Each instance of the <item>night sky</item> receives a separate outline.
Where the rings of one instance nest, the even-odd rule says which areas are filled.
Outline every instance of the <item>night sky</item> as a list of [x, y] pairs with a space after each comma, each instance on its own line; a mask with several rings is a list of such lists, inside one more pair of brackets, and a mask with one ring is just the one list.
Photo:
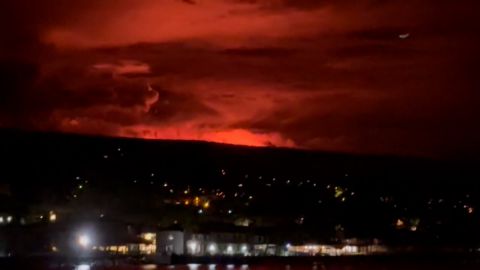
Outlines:
[[144, 138], [201, 140], [255, 146], [278, 146], [366, 154], [386, 154], [453, 158], [475, 156], [480, 148], [480, 105], [478, 66], [480, 41], [478, 17], [480, 2], [473, 0], [357, 0], [353, 1], [289, 0], [97, 0], [73, 1], [51, 0], [3, 0], [0, 4], [0, 127], [85, 134]]

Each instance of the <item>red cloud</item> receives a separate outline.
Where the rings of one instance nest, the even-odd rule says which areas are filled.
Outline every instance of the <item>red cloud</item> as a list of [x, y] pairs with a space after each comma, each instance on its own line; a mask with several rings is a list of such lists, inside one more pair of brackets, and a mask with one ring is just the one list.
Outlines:
[[[6, 41], [1, 43], [0, 79], [4, 83], [0, 95], [0, 126], [144, 138], [200, 140], [259, 146], [271, 145], [365, 153], [386, 153], [437, 156], [455, 156], [476, 153], [480, 131], [476, 121], [480, 112], [475, 60], [480, 42], [476, 27], [478, 2], [467, 0], [460, 4], [449, 1], [383, 1], [367, 0], [351, 1], [277, 0], [257, 1], [245, 0], [175, 1], [137, 0], [72, 1], [67, 4], [59, 0], [9, 0], [2, 2], [6, 15], [0, 19], [5, 27], [1, 29]], [[398, 38], [403, 33], [411, 33], [407, 38]]]

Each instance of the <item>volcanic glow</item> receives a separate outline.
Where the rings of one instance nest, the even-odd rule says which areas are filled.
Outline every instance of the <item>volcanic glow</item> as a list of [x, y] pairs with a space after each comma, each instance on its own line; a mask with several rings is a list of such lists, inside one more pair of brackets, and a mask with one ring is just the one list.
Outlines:
[[474, 124], [480, 114], [478, 83], [474, 73], [479, 40], [475, 26], [478, 1], [466, 0], [462, 4], [446, 1], [391, 0], [387, 1], [362, 0], [358, 1], [276, 0], [255, 1], [231, 0], [186, 1], [174, 0], [139, 0], [69, 1], [68, 5], [58, 0], [6, 0], [0, 8], [6, 13], [0, 20], [7, 27], [2, 29], [0, 75], [4, 83], [0, 97], [0, 126], [5, 127], [156, 139], [200, 140], [256, 146], [280, 146], [364, 153], [381, 153], [446, 156], [476, 153], [473, 145], [479, 145], [480, 127]]

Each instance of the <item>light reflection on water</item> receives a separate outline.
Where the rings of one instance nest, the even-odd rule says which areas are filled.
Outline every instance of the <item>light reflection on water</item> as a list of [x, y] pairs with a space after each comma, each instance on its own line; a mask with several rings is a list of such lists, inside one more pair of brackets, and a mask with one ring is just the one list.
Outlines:
[[[226, 265], [214, 264], [208, 264], [204, 265], [200, 264], [189, 264], [185, 265], [174, 265], [166, 266], [146, 265], [140, 266], [138, 270], [254, 270], [248, 266], [250, 265], [245, 264], [239, 265], [230, 264]], [[77, 269], [80, 270], [95, 270], [93, 269]], [[273, 270], [278, 270], [276, 269], [270, 269]]]
[[[383, 263], [374, 262], [362, 263], [330, 263], [316, 262], [310, 263], [306, 262], [298, 264], [296, 263], [292, 264], [286, 263], [258, 264], [249, 265], [245, 264], [207, 264], [167, 265], [158, 265], [151, 264], [139, 266], [131, 266], [105, 267], [91, 266], [84, 264], [76, 266], [73, 270], [158, 270], [449, 270], [453, 269], [464, 270], [476, 270], [480, 269], [478, 262], [470, 265], [465, 265], [451, 264], [417, 262], [399, 263], [395, 262]], [[58, 268], [53, 268], [49, 270], [57, 270]], [[61, 268], [70, 270], [71, 268]]]
[[77, 266], [76, 265], [75, 270], [89, 270], [91, 269], [89, 265], [85, 264], [82, 264]]
[[[251, 266], [247, 264], [237, 264], [239, 265], [231, 264], [188, 264], [186, 265], [164, 266], [159, 266], [154, 270], [172, 270], [170, 269], [179, 270], [298, 270], [323, 270], [320, 268], [316, 268], [312, 265], [305, 268], [304, 266], [298, 268], [296, 267], [292, 267], [289, 265], [284, 265], [280, 264], [276, 265], [257, 265]], [[141, 268], [141, 270], [148, 270], [145, 268]]]

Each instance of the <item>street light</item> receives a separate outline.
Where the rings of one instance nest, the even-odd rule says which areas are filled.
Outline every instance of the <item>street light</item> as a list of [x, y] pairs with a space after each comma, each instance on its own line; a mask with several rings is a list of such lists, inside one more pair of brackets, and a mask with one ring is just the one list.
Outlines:
[[91, 240], [89, 236], [85, 234], [83, 234], [78, 237], [77, 242], [82, 248], [89, 248], [87, 247], [91, 244]]
[[197, 251], [198, 243], [195, 241], [190, 241], [188, 244], [189, 249], [191, 250], [191, 254], [193, 254], [197, 253]]
[[216, 251], [216, 245], [212, 243], [212, 244], [209, 245], [208, 249], [211, 254], [214, 254]]

